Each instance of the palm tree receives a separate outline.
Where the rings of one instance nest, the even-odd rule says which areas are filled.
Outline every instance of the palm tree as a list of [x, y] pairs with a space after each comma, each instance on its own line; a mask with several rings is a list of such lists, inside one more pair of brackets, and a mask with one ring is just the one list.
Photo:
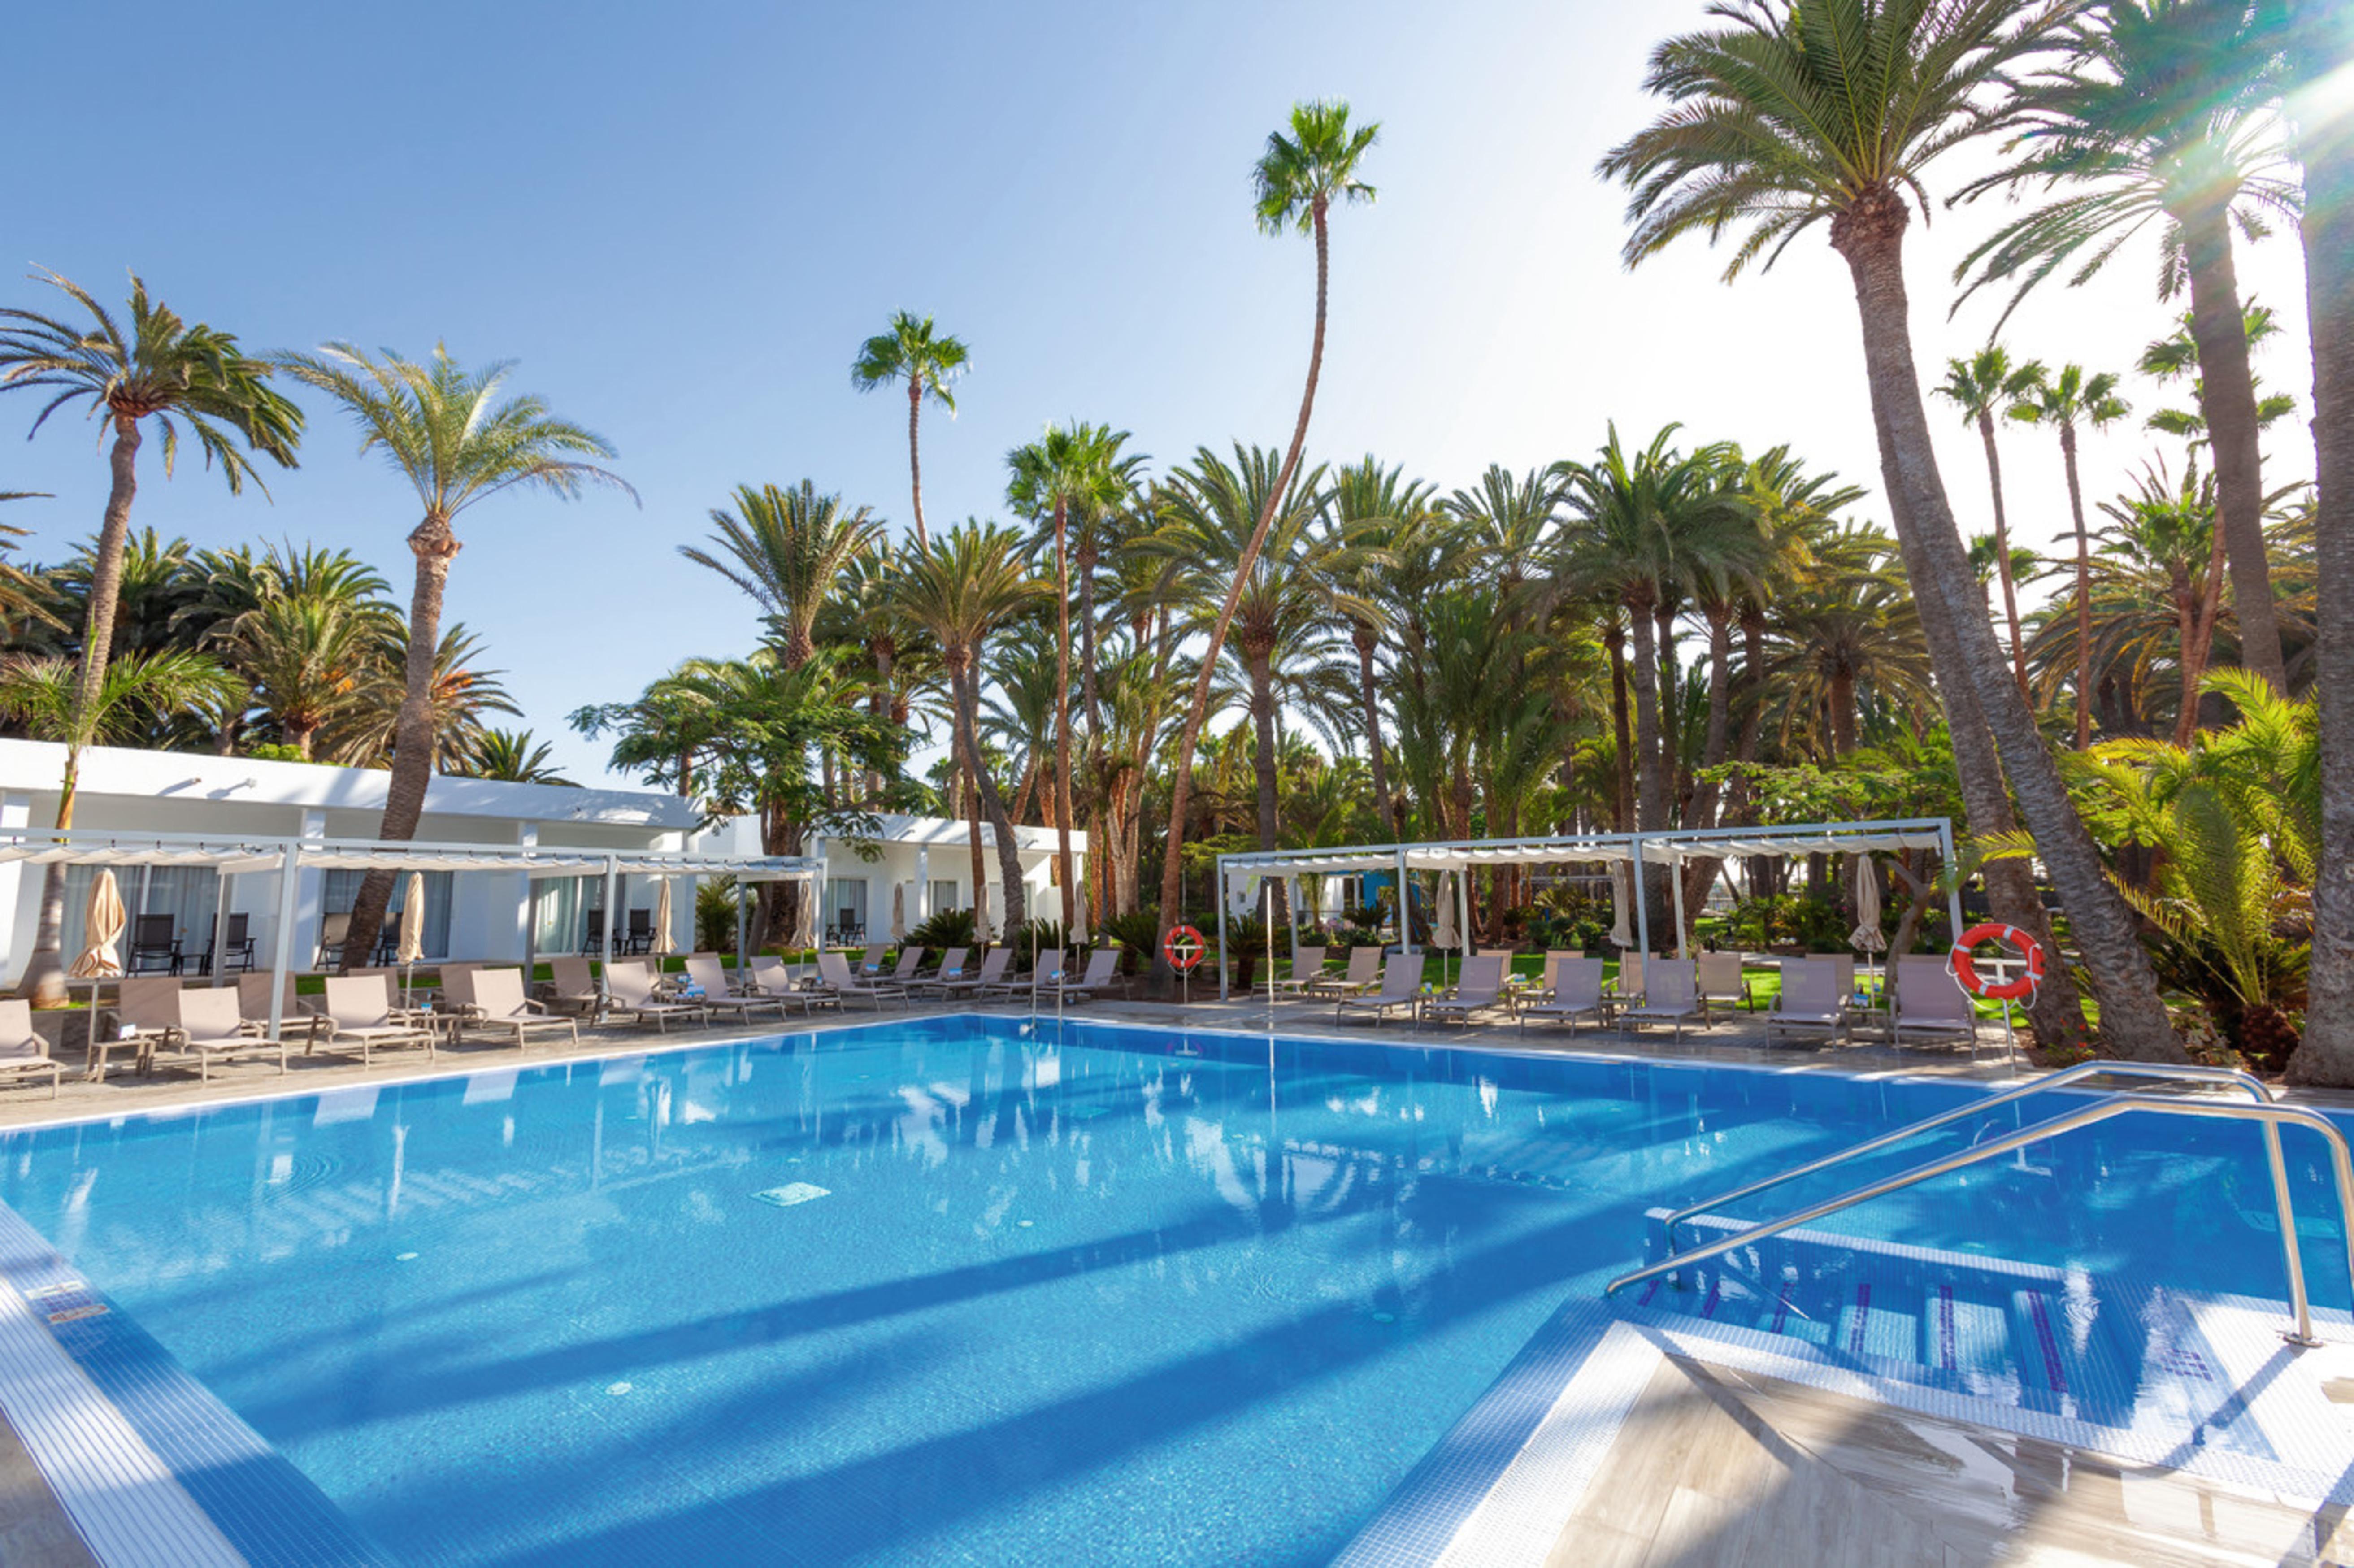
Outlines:
[[[433, 657], [428, 692], [429, 775], [441, 771], [444, 759], [458, 762], [471, 754], [487, 729], [487, 715], [520, 714], [500, 679], [504, 672], [478, 667], [484, 650], [478, 637], [461, 622], [446, 627]], [[343, 766], [392, 768], [397, 778], [403, 746], [402, 703], [410, 662], [406, 630], [396, 621], [382, 636], [355, 701], [322, 732], [317, 744], [326, 759]]]
[[1063, 926], [1069, 931], [1076, 926], [1076, 892], [1071, 847], [1072, 768], [1069, 734], [1071, 635], [1069, 524], [1074, 514], [1097, 517], [1119, 503], [1128, 488], [1116, 456], [1128, 433], [1076, 422], [1066, 426], [1049, 426], [1042, 439], [1009, 452], [1008, 504], [1029, 516], [1050, 518], [1055, 567], [1055, 637], [1056, 653], [1054, 706], [1055, 821]]
[[573, 781], [564, 777], [551, 762], [552, 745], [537, 741], [529, 728], [518, 732], [491, 727], [483, 732], [464, 761], [466, 776], [511, 782], [577, 787]]
[[274, 598], [238, 617], [217, 641], [224, 659], [250, 690], [248, 705], [260, 707], [281, 744], [292, 747], [302, 760], [313, 760], [318, 733], [371, 700], [369, 675], [388, 628], [398, 637], [398, 620], [382, 601], [358, 604], [325, 596], [302, 595]]
[[2029, 682], [2014, 582], [1996, 432], [1996, 414], [2027, 397], [2041, 382], [2046, 372], [2039, 360], [2014, 364], [2002, 345], [1988, 344], [1969, 358], [1949, 358], [1947, 378], [1934, 391], [1956, 406], [1966, 422], [1980, 433], [1988, 472], [1994, 521], [1994, 556], [2009, 636], [2014, 671], [2023, 692]]
[[2012, 302], [2061, 267], [2084, 255], [2070, 281], [2093, 278], [2126, 240], [2157, 219], [2161, 225], [2160, 294], [2170, 298], [2188, 284], [2207, 417], [2211, 422], [2223, 533], [2246, 666], [2282, 686], [2285, 673], [2264, 541], [2259, 428], [2231, 233], [2263, 236], [2266, 214], [2294, 216], [2298, 199], [2294, 179], [2285, 176], [2273, 101], [2279, 88], [2276, 58], [2256, 33], [2249, 6], [2237, 0], [2106, 0], [2103, 5], [2073, 8], [2060, 40], [2064, 51], [2055, 65], [2018, 84], [2006, 117], [2021, 130], [2013, 145], [2025, 151], [2003, 168], [1964, 187], [1955, 200], [2029, 184], [2084, 185], [2009, 223], [1964, 258], [1956, 279], [1977, 275], [1964, 294], [1988, 282], [2019, 279]]
[[2291, 90], [2287, 108], [2304, 175], [2303, 244], [2315, 391], [2318, 493], [2315, 514], [2317, 640], [2314, 684], [2319, 712], [2322, 849], [2314, 897], [2315, 919], [2306, 1035], [2287, 1070], [2292, 1082], [2354, 1086], [2354, 111], [2338, 88], [2354, 60], [2354, 10], [2332, 0], [2263, 0], [2258, 14], [2278, 30]]
[[1223, 608], [1213, 624], [1173, 760], [1171, 809], [1161, 888], [1161, 909], [1172, 919], [1182, 893], [1183, 826], [1193, 751], [1208, 715], [1210, 689], [1227, 629], [1282, 498], [1289, 493], [1305, 447], [1325, 343], [1329, 291], [1329, 215], [1333, 202], [1372, 202], [1375, 190], [1360, 177], [1361, 164], [1378, 137], [1378, 123], [1352, 126], [1344, 101], [1295, 103], [1289, 118], [1290, 135], [1274, 132], [1254, 171], [1257, 216], [1261, 231], [1275, 236], [1292, 230], [1313, 238], [1317, 265], [1315, 312], [1310, 359], [1299, 415], [1281, 471], [1266, 493], [1254, 534], [1241, 553]]
[[1387, 616], [1382, 606], [1394, 597], [1398, 563], [1412, 556], [1433, 519], [1432, 488], [1426, 481], [1405, 481], [1402, 467], [1385, 469], [1371, 455], [1335, 472], [1327, 499], [1335, 525], [1366, 546], [1352, 558], [1349, 575], [1335, 581], [1350, 603], [1364, 605], [1373, 612], [1348, 617], [1352, 647], [1358, 658], [1360, 704], [1368, 755], [1368, 778], [1383, 834], [1394, 838], [1397, 826], [1383, 739], [1382, 712], [1375, 662]]
[[846, 511], [839, 495], [820, 495], [806, 478], [797, 488], [737, 486], [734, 511], [715, 507], [708, 515], [717, 531], [711, 542], [718, 554], [694, 546], [678, 546], [681, 556], [722, 575], [754, 599], [769, 620], [789, 669], [797, 669], [811, 656], [818, 616], [852, 564], [873, 551], [883, 537], [882, 526], [866, 506]]
[[[2185, 312], [2175, 334], [2146, 345], [2136, 368], [2163, 384], [2190, 376], [2193, 408], [2158, 408], [2144, 421], [2147, 428], [2183, 439], [2193, 447], [2210, 444], [2203, 384], [2198, 379], [2198, 344], [2192, 332], [2192, 313]], [[2255, 416], [2260, 432], [2296, 412], [2297, 400], [2290, 393], [2262, 394], [2262, 378], [2251, 374], [2251, 390], [2256, 393]], [[2250, 353], [2281, 331], [2271, 308], [2251, 301], [2243, 313]]]
[[[13, 655], [0, 662], [0, 714], [20, 724], [34, 739], [63, 744], [68, 750], [55, 826], [70, 830], [74, 822], [80, 756], [86, 747], [124, 740], [180, 708], [235, 695], [236, 683], [215, 661], [199, 654], [173, 651], [107, 661], [95, 700], [85, 700], [78, 663], [60, 657]], [[64, 881], [61, 875], [45, 881], [34, 949], [19, 992], [42, 1006], [63, 1005], [65, 996], [60, 948], [64, 906]]]
[[895, 313], [885, 331], [864, 340], [852, 368], [853, 385], [863, 393], [902, 379], [907, 383], [912, 508], [917, 547], [920, 552], [928, 545], [922, 503], [918, 439], [919, 410], [927, 397], [953, 415], [957, 409], [951, 387], [969, 366], [970, 350], [959, 338], [936, 333], [933, 318], [904, 311]]
[[2081, 366], [2069, 364], [2053, 378], [2039, 380], [2011, 404], [2008, 417], [2028, 423], [2051, 427], [2058, 431], [2076, 543], [2076, 605], [2079, 654], [2075, 746], [2080, 752], [2090, 746], [2091, 720], [2090, 548], [2078, 469], [2077, 426], [2079, 419], [2101, 430], [2129, 414], [2129, 405], [2115, 393], [2119, 376], [2106, 371], [2087, 376]]
[[[1902, 257], [1908, 194], [1922, 191], [1925, 168], [1940, 153], [1998, 124], [1999, 95], [2017, 67], [2053, 47], [2063, 9], [2022, 9], [2009, 0], [1730, 0], [1715, 13], [1727, 26], [1672, 38], [1656, 48], [1646, 85], [1672, 105], [1658, 122], [1607, 154], [1600, 168], [1631, 186], [1629, 263], [1649, 258], [1684, 236], [1744, 229], [1726, 277], [1777, 257], [1801, 232], [1820, 223], [1851, 271], [1891, 513], [1935, 662], [1956, 677], [1940, 683], [1974, 832], [2009, 827], [2005, 769], [2072, 920], [2074, 936], [2102, 995], [2104, 1030], [2127, 1056], [2177, 1060], [2181, 1054], [2130, 912], [2105, 879], [2098, 848], [2084, 826], [1987, 622], [1936, 463], [1910, 338]], [[2083, 1038], [2069, 989], [2046, 983], [2034, 1016], [2040, 1036], [2059, 1047]], [[2033, 932], [2042, 924], [2031, 884], [1999, 874], [2003, 917]]]
[[[117, 594], [136, 483], [136, 460], [150, 419], [161, 435], [165, 475], [172, 474], [183, 430], [197, 443], [207, 468], [217, 462], [232, 495], [250, 478], [262, 489], [252, 454], [292, 468], [302, 424], [301, 410], [267, 385], [271, 366], [241, 353], [234, 334], [184, 319], [149, 295], [143, 280], [133, 273], [127, 322], [120, 322], [89, 292], [58, 273], [36, 275], [67, 295], [90, 316], [87, 327], [24, 309], [0, 309], [0, 389], [23, 388], [53, 394], [33, 420], [34, 433], [59, 408], [81, 403], [111, 431], [110, 492], [94, 554], [76, 689], [85, 709], [99, 702], [113, 645]], [[21, 985], [42, 1006], [61, 1004], [65, 994], [54, 939], [37, 948]], [[53, 864], [47, 872], [43, 907], [62, 906], [65, 867]], [[69, 742], [69, 772], [78, 768], [79, 744]]]
[[1337, 651], [1326, 630], [1337, 620], [1371, 619], [1378, 612], [1341, 588], [1366, 555], [1342, 530], [1323, 524], [1322, 467], [1291, 474], [1288, 493], [1273, 490], [1285, 470], [1273, 449], [1236, 445], [1231, 464], [1204, 447], [1172, 476], [1165, 493], [1161, 525], [1140, 546], [1182, 564], [1175, 595], [1191, 604], [1193, 628], [1206, 630], [1224, 621], [1245, 673], [1255, 736], [1258, 848], [1278, 848], [1280, 825], [1276, 732], [1278, 652], [1292, 665], [1326, 664]]
[[[450, 565], [462, 545], [454, 533], [454, 521], [472, 505], [513, 489], [534, 489], [567, 500], [599, 483], [636, 495], [619, 477], [586, 460], [613, 456], [610, 445], [583, 427], [553, 416], [544, 399], [530, 395], [501, 396], [510, 366], [499, 362], [470, 374], [440, 347], [422, 364], [387, 351], [379, 360], [346, 343], [329, 343], [315, 354], [283, 356], [287, 371], [336, 400], [362, 430], [361, 452], [380, 451], [414, 489], [424, 516], [408, 536], [415, 567], [393, 762], [379, 836], [388, 842], [413, 838], [435, 764], [437, 655], [442, 652], [441, 610]], [[369, 872], [355, 897], [344, 952], [365, 956], [376, 943], [395, 876], [389, 870]]]
[[[901, 614], [927, 630], [938, 644], [949, 687], [953, 736], [996, 842], [1004, 895], [1000, 929], [1016, 931], [1028, 918], [1013, 826], [979, 747], [979, 668], [984, 646], [991, 635], [1036, 606], [1043, 590], [1025, 566], [1020, 534], [1010, 528], [969, 522], [905, 558], [897, 595]], [[976, 833], [976, 897], [981, 885]]]

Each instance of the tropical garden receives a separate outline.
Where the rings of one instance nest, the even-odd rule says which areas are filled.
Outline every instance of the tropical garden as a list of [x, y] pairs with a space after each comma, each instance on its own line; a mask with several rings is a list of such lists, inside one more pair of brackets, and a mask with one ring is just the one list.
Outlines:
[[[1942, 950], [1946, 887], [2062, 954], [2031, 1017], [2048, 1052], [2247, 1059], [2313, 1082], [2354, 1084], [2354, 19], [2329, 1], [1732, 0], [1654, 51], [1645, 84], [1658, 109], [1600, 162], [1628, 198], [1628, 264], [1689, 245], [1723, 246], [1727, 282], [1769, 267], [1847, 265], [1860, 334], [1882, 470], [1847, 475], [1735, 429], [1603, 428], [1530, 467], [1442, 477], [1313, 443], [1331, 268], [1378, 239], [1378, 127], [1339, 101], [1298, 104], [1254, 165], [1252, 219], [1313, 263], [1295, 422], [1151, 454], [1114, 418], [1049, 424], [1004, 457], [1002, 490], [925, 503], [925, 417], [987, 387], [950, 326], [903, 311], [852, 352], [852, 389], [906, 397], [908, 506], [787, 474], [715, 488], [682, 553], [746, 595], [764, 631], [568, 716], [625, 771], [722, 815], [754, 814], [771, 853], [865, 832], [887, 810], [963, 819], [991, 928], [1102, 929], [1147, 952], [1162, 925], [1212, 904], [1211, 859], [1227, 850], [1920, 815], [1951, 815], [1966, 834], [1957, 864], [1919, 851], [1872, 863], [1893, 946]], [[126, 311], [52, 277], [40, 304], [0, 312], [0, 387], [106, 420], [111, 490], [100, 533], [59, 561], [0, 576], [0, 707], [18, 734], [388, 766], [385, 837], [409, 836], [435, 771], [546, 777], [475, 638], [440, 614], [468, 508], [514, 489], [559, 500], [620, 480], [608, 444], [487, 368], [354, 349], [260, 354], [134, 290]], [[302, 398], [337, 415], [408, 485], [409, 606], [363, 562], [287, 545], [215, 554], [131, 527], [143, 445], [189, 441], [233, 490], [297, 459]], [[1840, 944], [1854, 924], [1854, 874], [1819, 858], [1739, 866], [1727, 940]], [[2053, 363], [2009, 325], [2020, 298], [2093, 283], [2148, 290], [2147, 331], [2098, 364]], [[1499, 869], [1474, 886], [1480, 942], [1589, 943], [1609, 925], [1591, 881]], [[2238, 281], [2234, 259], [2256, 244], [2301, 248], [2314, 386], [2267, 384], [2285, 329]], [[1951, 278], [1905, 268], [1910, 226], [1948, 213], [1986, 231]], [[1922, 364], [1910, 336], [1914, 296], [1986, 329], [1972, 355]], [[1012, 842], [1016, 822], [1057, 838], [1048, 908], [1030, 908]], [[2002, 461], [2034, 442], [2061, 455], [2064, 493], [2006, 488]], [[2142, 452], [2116, 494], [2087, 489], [2078, 453], [2095, 440]], [[1304, 885], [1304, 914], [1346, 927], [1384, 918]], [[758, 939], [785, 941], [799, 915], [781, 893], [759, 906]], [[1991, 531], [1965, 535], [1947, 482], [1988, 499]], [[2048, 556], [2013, 537], [2027, 514], [2065, 520]], [[388, 887], [364, 890], [350, 940], [371, 945]], [[1684, 866], [1693, 918], [1728, 867]], [[1939, 471], [1940, 422], [1979, 462]], [[1672, 942], [1672, 900], [1656, 896], [1649, 941]]]

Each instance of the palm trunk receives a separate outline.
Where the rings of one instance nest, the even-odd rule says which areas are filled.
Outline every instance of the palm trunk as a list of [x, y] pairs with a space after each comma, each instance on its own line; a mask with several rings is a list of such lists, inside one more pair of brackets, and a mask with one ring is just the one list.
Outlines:
[[2263, 527], [2260, 434], [2243, 313], [2237, 289], [2227, 211], [2217, 207], [2179, 216], [2191, 302], [2190, 330], [2199, 352], [2200, 409], [2207, 420], [2216, 476], [2220, 529], [2230, 570], [2232, 601], [2240, 634], [2243, 664], [2285, 693], [2286, 683]]
[[[1908, 575], [1917, 562], [1916, 596], [1938, 599], [1957, 645], [1958, 664], [1945, 665], [1971, 686], [2041, 858], [2072, 916], [2073, 931], [2101, 1000], [2103, 1035], [2121, 1055], [2138, 1060], [2184, 1060], [2128, 908], [2108, 880], [2096, 845], [2082, 821], [1980, 609], [1977, 585], [1940, 479], [1911, 343], [1900, 250], [1907, 211], [1894, 193], [1882, 192], [1855, 203], [1834, 220], [1832, 240], [1853, 272], [1886, 492], [1901, 543], [1909, 535]], [[1957, 723], [1953, 727], [1957, 759], [1977, 739]], [[1939, 683], [1948, 694], [1959, 682]]]
[[[978, 748], [978, 680], [970, 663], [961, 671], [951, 666], [949, 676], [958, 713], [958, 739], [965, 753], [966, 765], [975, 783], [978, 814], [986, 818], [994, 832], [1004, 898], [998, 925], [1010, 939], [1027, 920], [1026, 901], [1016, 838], [995, 785], [984, 765]], [[981, 886], [981, 870], [976, 832], [976, 890]]]
[[1384, 836], [1395, 837], [1394, 807], [1388, 786], [1374, 661], [1377, 643], [1374, 629], [1361, 622], [1352, 622], [1352, 634], [1359, 662], [1361, 701], [1365, 720], [1371, 784], [1374, 796], [1377, 813]]
[[[143, 440], [136, 418], [113, 414], [114, 439], [110, 453], [111, 485], [93, 565], [83, 641], [77, 677], [73, 725], [55, 827], [70, 828], [81, 745], [80, 731], [88, 716], [95, 713], [110, 658], [128, 525], [136, 489], [135, 459]], [[18, 992], [41, 1008], [60, 1007], [68, 1001], [61, 949], [65, 874], [63, 866], [48, 867], [34, 945]]]
[[[432, 694], [444, 592], [451, 562], [461, 547], [447, 518], [430, 511], [408, 538], [416, 564], [405, 665], [403, 700], [396, 721], [395, 746], [379, 840], [398, 842], [414, 838], [436, 764]], [[364, 964], [375, 948], [397, 874], [388, 868], [369, 871], [357, 893], [343, 951], [343, 968]]]
[[[1254, 729], [1254, 768], [1257, 838], [1260, 850], [1274, 850], [1279, 846], [1279, 806], [1275, 719], [1276, 705], [1272, 685], [1271, 650], [1246, 636], [1241, 643], [1251, 687], [1251, 713]], [[1271, 911], [1277, 920], [1284, 918], [1288, 909], [1288, 891], [1280, 878], [1276, 879]]]
[[1637, 828], [1653, 832], [1668, 827], [1666, 779], [1660, 754], [1661, 737], [1658, 662], [1649, 603], [1630, 602], [1628, 606], [1634, 646], [1629, 664], [1632, 675], [1637, 781]]
[[1615, 750], [1614, 768], [1616, 787], [1614, 806], [1617, 831], [1629, 832], [1636, 826], [1634, 789], [1635, 747], [1631, 737], [1624, 640], [1621, 629], [1614, 624], [1606, 629], [1605, 638], [1611, 675], [1611, 702]]
[[[2073, 421], [2060, 425], [2060, 437], [2076, 546], [2076, 576], [2075, 611], [2077, 644], [2075, 749], [2088, 749], [2091, 733], [2091, 636], [2089, 536], [2085, 522], [2079, 476], [2076, 438]], [[2025, 690], [2023, 664], [2020, 682]]]
[[1106, 860], [1108, 825], [1104, 797], [1101, 722], [1098, 705], [1096, 588], [1095, 575], [1098, 560], [1094, 528], [1084, 532], [1076, 553], [1080, 599], [1081, 708], [1086, 723], [1085, 772], [1087, 776], [1089, 849], [1085, 868], [1092, 923], [1100, 926], [1106, 911], [1112, 910], [1114, 902]]
[[[1170, 821], [1165, 846], [1160, 906], [1165, 917], [1181, 906], [1182, 885], [1183, 819], [1190, 789], [1193, 754], [1206, 718], [1216, 662], [1243, 591], [1300, 461], [1310, 424], [1326, 336], [1329, 282], [1329, 238], [1326, 204], [1320, 196], [1313, 205], [1311, 215], [1317, 269], [1314, 324], [1310, 362], [1299, 410], [1287, 456], [1235, 570], [1202, 659], [1185, 723], [1173, 758]], [[1157, 973], [1170, 975], [1165, 958], [1158, 958]]]
[[1076, 920], [1076, 891], [1070, 834], [1072, 811], [1069, 683], [1070, 667], [1069, 583], [1066, 503], [1058, 496], [1054, 508], [1057, 652], [1055, 723], [1055, 769], [1050, 784], [1055, 800], [1056, 863], [1061, 895], [1061, 918], [1066, 939], [1073, 934]]
[[920, 552], [929, 547], [922, 504], [918, 435], [919, 414], [923, 386], [920, 376], [910, 374], [908, 387], [909, 414], [908, 432], [911, 478], [911, 501], [917, 547]]
[[1835, 758], [1843, 758], [1856, 748], [1857, 736], [1853, 673], [1843, 667], [1834, 671], [1828, 684], [1829, 722], [1832, 751]]
[[[965, 786], [965, 810], [969, 837], [972, 905], [976, 918], [976, 940], [985, 945], [988, 939], [987, 928], [982, 920], [982, 897], [987, 879], [981, 829], [982, 816], [975, 769], [960, 746], [959, 761]], [[961, 709], [951, 682], [951, 728], [953, 736], [961, 723]]]
[[2010, 560], [2006, 512], [1994, 422], [1990, 410], [1981, 408], [1976, 417], [1984, 447], [1990, 484], [1998, 567], [2015, 675], [2023, 694], [2029, 689], [2029, 680]]
[[[2292, 1083], [2354, 1086], [2354, 115], [2340, 113], [2297, 128], [2306, 190], [2302, 228], [2315, 383], [2313, 398], [2318, 493], [2314, 515], [2317, 574], [2317, 630], [2313, 687], [2319, 706], [2321, 860], [2313, 892], [2314, 922], [2306, 1033], [2286, 1071]], [[2317, 87], [2354, 58], [2354, 23], [2334, 0], [2302, 0], [2297, 19], [2311, 33], [2293, 46], [2291, 60], [2299, 79]]]

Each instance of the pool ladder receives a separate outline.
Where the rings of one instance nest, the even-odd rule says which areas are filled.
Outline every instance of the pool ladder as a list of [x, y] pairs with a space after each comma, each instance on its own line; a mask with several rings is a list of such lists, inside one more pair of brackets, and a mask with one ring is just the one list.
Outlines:
[[[2344, 1135], [2319, 1113], [2275, 1103], [2265, 1085], [2250, 1074], [2233, 1069], [2097, 1061], [2083, 1065], [1925, 1118], [1675, 1211], [1663, 1222], [1669, 1256], [1611, 1280], [1604, 1295], [1665, 1275], [1671, 1281], [1683, 1266], [1737, 1250], [1867, 1201], [2099, 1122], [2136, 1113], [2255, 1121], [2263, 1125], [2294, 1323], [2283, 1337], [2295, 1346], [2317, 1345], [2279, 1130], [2284, 1124], [2306, 1128], [2321, 1136], [2330, 1151], [2349, 1277], [2354, 1279], [2354, 1160]], [[2245, 1089], [2250, 1102], [2115, 1093], [2088, 1106], [1944, 1156], [1796, 1211], [1677, 1252], [1676, 1227], [1697, 1215], [1791, 1181], [1844, 1164], [1945, 1125], [2094, 1077], [2157, 1079], [2198, 1086]]]

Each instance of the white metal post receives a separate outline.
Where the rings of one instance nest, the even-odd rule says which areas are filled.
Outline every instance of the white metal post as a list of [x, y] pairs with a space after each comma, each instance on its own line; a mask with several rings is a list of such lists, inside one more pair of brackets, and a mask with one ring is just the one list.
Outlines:
[[1227, 969], [1226, 867], [1225, 855], [1220, 855], [1216, 860], [1214, 900], [1216, 909], [1220, 973], [1219, 981], [1220, 1001], [1227, 1001], [1229, 994], [1229, 976]]
[[1632, 863], [1632, 880], [1637, 908], [1637, 925], [1635, 932], [1635, 948], [1648, 971], [1649, 948], [1648, 904], [1642, 835], [1638, 834], [1631, 837]]
[[208, 985], [215, 988], [221, 984], [221, 975], [226, 964], [225, 941], [225, 921], [228, 890], [233, 874], [216, 870], [217, 893], [212, 938], [207, 960], [209, 973]]
[[1411, 933], [1410, 892], [1406, 852], [1401, 845], [1396, 852], [1396, 880], [1394, 903], [1396, 908], [1403, 953], [1411, 957], [1416, 951]]
[[291, 963], [298, 895], [299, 840], [287, 840], [281, 867], [276, 930], [274, 936], [274, 961], [271, 970], [268, 1038], [274, 1041], [281, 1038], [285, 993], [292, 980]]
[[601, 924], [602, 952], [599, 974], [600, 991], [607, 1006], [610, 1006], [611, 995], [609, 975], [613, 962], [619, 881], [617, 858], [609, 854], [604, 885], [604, 910]]
[[1680, 960], [1689, 960], [1691, 957], [1687, 934], [1684, 896], [1681, 873], [1682, 861], [1679, 858], [1670, 862], [1669, 866], [1677, 930], [1678, 954]]

